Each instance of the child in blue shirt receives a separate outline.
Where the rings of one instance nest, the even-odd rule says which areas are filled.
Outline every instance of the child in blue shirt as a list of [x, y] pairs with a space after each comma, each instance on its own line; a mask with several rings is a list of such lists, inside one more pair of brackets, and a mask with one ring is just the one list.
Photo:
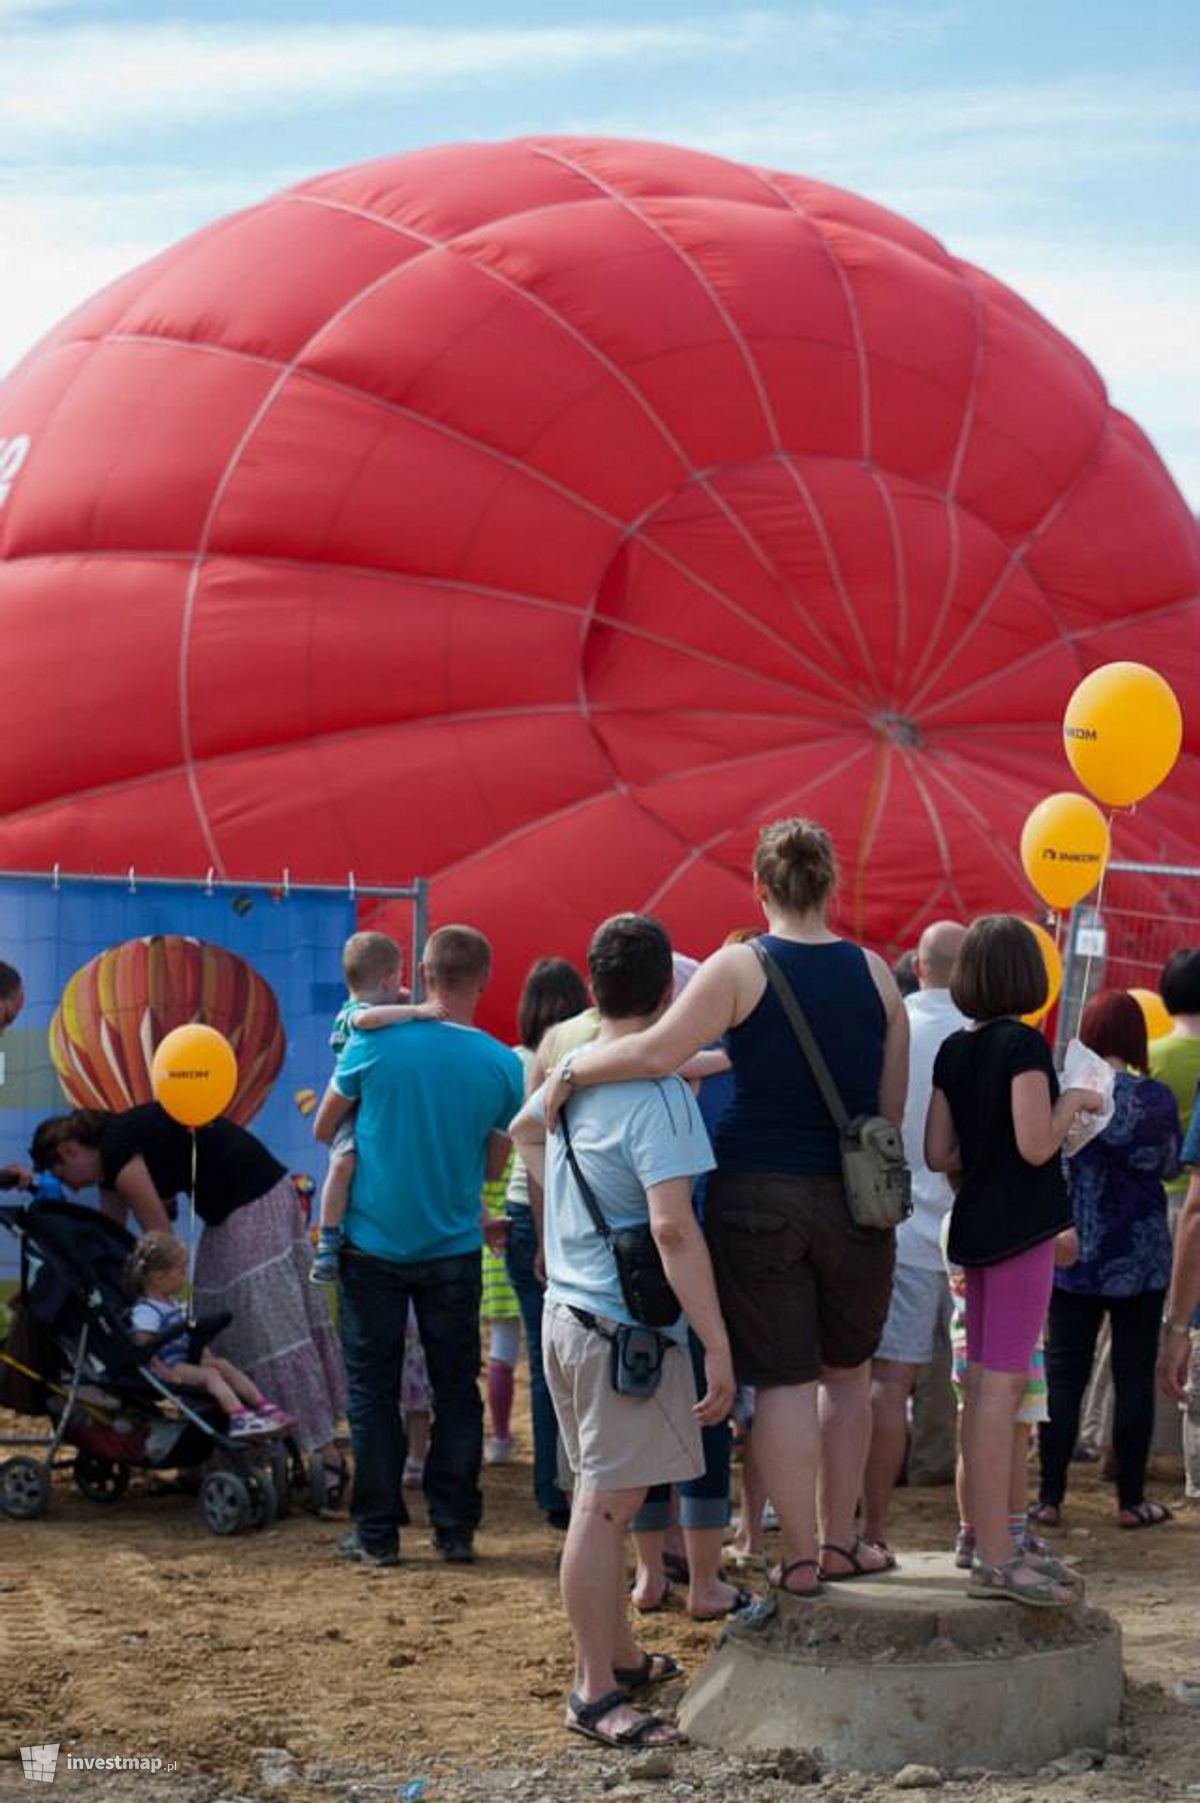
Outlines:
[[[330, 1036], [330, 1046], [339, 1057], [354, 1031], [368, 1031], [418, 1020], [442, 1019], [444, 1011], [439, 1002], [400, 1003], [402, 966], [401, 949], [394, 939], [375, 931], [352, 934], [344, 945], [342, 963], [349, 996], [336, 1016]], [[330, 1146], [330, 1162], [321, 1196], [316, 1254], [310, 1272], [311, 1282], [328, 1285], [337, 1281], [343, 1222], [348, 1204], [355, 1163], [354, 1119], [352, 1114], [340, 1124]]]

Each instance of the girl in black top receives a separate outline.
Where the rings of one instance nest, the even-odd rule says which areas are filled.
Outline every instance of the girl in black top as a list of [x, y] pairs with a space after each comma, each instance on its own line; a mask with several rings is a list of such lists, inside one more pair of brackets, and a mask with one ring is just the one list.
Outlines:
[[1025, 924], [1010, 916], [986, 916], [972, 924], [963, 942], [950, 984], [954, 1004], [976, 1024], [944, 1041], [935, 1062], [925, 1144], [928, 1168], [952, 1174], [958, 1187], [950, 1224], [949, 1257], [966, 1272], [968, 1360], [962, 1423], [964, 1507], [977, 1541], [969, 1594], [1006, 1597], [1033, 1606], [1060, 1606], [1073, 1600], [1067, 1573], [1057, 1562], [1022, 1552], [1011, 1531], [1008, 1512], [1012, 1426], [1049, 1301], [1053, 1278], [1055, 1237], [1073, 1222], [1059, 1150], [1078, 1112], [1100, 1108], [1100, 1097], [1082, 1089], [1061, 1093], [1045, 1040], [1019, 1018], [1043, 1007], [1048, 993], [1045, 966], [1036, 940]]

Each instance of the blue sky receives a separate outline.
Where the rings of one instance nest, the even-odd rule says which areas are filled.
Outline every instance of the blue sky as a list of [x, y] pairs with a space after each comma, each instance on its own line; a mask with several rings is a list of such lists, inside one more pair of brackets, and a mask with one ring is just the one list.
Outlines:
[[916, 0], [738, 6], [687, 0], [411, 5], [338, 0], [338, 4], [123, 4], [102, 0], [0, 0], [0, 246], [0, 372], [88, 292], [204, 222], [312, 172], [433, 143], [552, 131], [658, 137], [802, 173], [858, 190], [908, 215], [1027, 296], [1095, 360], [1112, 395], [1150, 434], [1194, 508], [1200, 503], [1200, 7], [1192, 0]]

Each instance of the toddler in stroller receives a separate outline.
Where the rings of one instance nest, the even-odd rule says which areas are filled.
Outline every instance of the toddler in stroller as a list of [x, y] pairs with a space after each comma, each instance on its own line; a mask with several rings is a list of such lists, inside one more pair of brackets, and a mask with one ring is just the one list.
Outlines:
[[277, 1433], [295, 1426], [290, 1416], [262, 1394], [252, 1380], [228, 1360], [215, 1355], [206, 1345], [195, 1360], [191, 1355], [191, 1335], [179, 1297], [188, 1277], [187, 1247], [167, 1232], [151, 1232], [140, 1237], [124, 1269], [125, 1289], [133, 1301], [129, 1319], [133, 1340], [140, 1345], [155, 1343], [149, 1367], [168, 1386], [186, 1386], [206, 1392], [228, 1418], [228, 1434], [233, 1438]]
[[[159, 1361], [160, 1341], [178, 1341], [183, 1312], [173, 1300], [183, 1282], [182, 1245], [170, 1262], [178, 1273], [156, 1305], [167, 1324], [151, 1335], [130, 1326], [130, 1299], [122, 1281], [138, 1244], [122, 1227], [90, 1208], [71, 1201], [37, 1200], [25, 1207], [0, 1203], [0, 1228], [14, 1233], [21, 1248], [21, 1284], [14, 1306], [14, 1331], [0, 1350], [0, 1402], [22, 1417], [47, 1417], [48, 1438], [30, 1436], [28, 1422], [0, 1423], [0, 1515], [30, 1520], [46, 1514], [52, 1501], [52, 1479], [62, 1448], [73, 1448], [71, 1469], [77, 1488], [92, 1502], [115, 1505], [126, 1494], [132, 1471], [175, 1475], [173, 1488], [197, 1485], [199, 1515], [211, 1532], [223, 1535], [267, 1526], [290, 1509], [300, 1465], [295, 1437], [254, 1410], [262, 1425], [255, 1433], [232, 1434], [225, 1412], [205, 1381], [199, 1393], [179, 1376], [185, 1362], [205, 1372], [203, 1348], [228, 1324], [229, 1315], [216, 1314], [185, 1330], [191, 1361]], [[229, 1386], [235, 1408], [248, 1401]]]

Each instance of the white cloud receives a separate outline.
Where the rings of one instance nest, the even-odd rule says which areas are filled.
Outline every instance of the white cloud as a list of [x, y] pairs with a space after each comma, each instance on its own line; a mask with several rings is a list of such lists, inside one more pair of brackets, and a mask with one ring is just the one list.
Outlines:
[[356, 97], [399, 95], [484, 83], [544, 79], [595, 66], [708, 55], [749, 40], [760, 30], [753, 16], [739, 26], [570, 26], [554, 29], [377, 28], [353, 24], [278, 28], [128, 24], [10, 37], [0, 72], [0, 121], [8, 141], [95, 138], [157, 121], [199, 123], [250, 114], [257, 118], [301, 108], [336, 108]]
[[[335, 108], [356, 97], [403, 96], [460, 88], [544, 81], [571, 74], [721, 58], [786, 47], [791, 53], [853, 51], [914, 39], [925, 42], [944, 34], [955, 9], [937, 4], [920, 7], [875, 6], [855, 15], [823, 5], [786, 13], [776, 10], [737, 10], [699, 20], [638, 24], [577, 23], [552, 28], [380, 27], [352, 22], [323, 25], [199, 25], [133, 20], [105, 25], [64, 26], [9, 35], [0, 69], [0, 128], [8, 144], [81, 141], [159, 121], [195, 124], [249, 114], [257, 119], [299, 110]], [[23, 0], [0, 0], [20, 13]]]

